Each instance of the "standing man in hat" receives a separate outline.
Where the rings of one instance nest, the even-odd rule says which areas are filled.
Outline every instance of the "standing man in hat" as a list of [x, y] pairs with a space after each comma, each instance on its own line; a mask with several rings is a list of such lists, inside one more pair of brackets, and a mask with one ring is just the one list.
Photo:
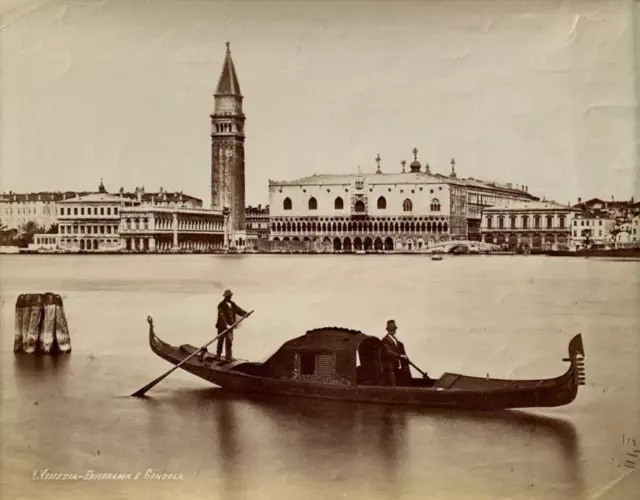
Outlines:
[[397, 328], [396, 324], [394, 320], [388, 320], [386, 329], [388, 333], [382, 340], [383, 345], [382, 362], [386, 385], [397, 386], [397, 375], [401, 376], [399, 382], [404, 382], [404, 366], [408, 366], [406, 352], [403, 343], [397, 340], [396, 336]]
[[[246, 317], [248, 314], [235, 303], [232, 299], [233, 294], [231, 290], [227, 289], [223, 294], [224, 299], [218, 304], [218, 315], [216, 325], [217, 331], [219, 335], [232, 325], [236, 323], [236, 315]], [[217, 351], [216, 358], [220, 359], [222, 354], [223, 342], [225, 347], [225, 359], [232, 360], [233, 329], [217, 340]]]

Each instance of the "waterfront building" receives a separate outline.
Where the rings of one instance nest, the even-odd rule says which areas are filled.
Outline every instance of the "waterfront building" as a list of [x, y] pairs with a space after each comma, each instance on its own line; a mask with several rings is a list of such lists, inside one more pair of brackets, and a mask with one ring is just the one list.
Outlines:
[[540, 198], [530, 194], [527, 186], [514, 185], [510, 182], [504, 183], [499, 183], [495, 181], [488, 181], [472, 178], [461, 179], [467, 188], [468, 195], [467, 204], [467, 225], [468, 239], [474, 241], [481, 241], [481, 226], [482, 214], [484, 209], [491, 206], [506, 205], [512, 202], [525, 201], [539, 201]]
[[577, 213], [572, 223], [571, 244], [577, 248], [594, 246], [607, 246], [611, 245], [615, 242], [614, 231], [617, 222], [607, 214], [597, 215], [592, 212], [585, 211]]
[[58, 212], [58, 250], [65, 252], [75, 252], [79, 251], [94, 252], [101, 252], [118, 251], [121, 246], [120, 237], [118, 231], [120, 223], [120, 210], [140, 203], [138, 200], [127, 197], [120, 193], [116, 195], [108, 193], [101, 182], [98, 192], [72, 198], [58, 202], [57, 206]]
[[407, 172], [403, 161], [403, 172], [383, 174], [380, 168], [380, 156], [376, 159], [378, 163], [377, 173], [337, 174], [314, 175], [291, 181], [269, 181], [270, 209], [270, 240], [275, 243], [303, 243], [294, 246], [317, 251], [363, 251], [400, 250], [414, 251], [426, 248], [429, 243], [453, 238], [466, 239], [466, 186], [453, 176], [446, 178], [423, 171], [414, 148], [414, 160]]
[[58, 249], [58, 234], [35, 234], [34, 237], [33, 243], [28, 245], [28, 250], [32, 250], [52, 252], [56, 252]]
[[89, 193], [63, 192], [16, 193], [10, 192], [0, 194], [0, 224], [8, 229], [19, 229], [30, 222], [43, 229], [48, 230], [57, 223], [57, 203], [70, 198]]
[[245, 156], [244, 149], [245, 137], [244, 130], [245, 116], [243, 112], [243, 98], [228, 42], [227, 41], [225, 58], [214, 96], [214, 110], [211, 116], [211, 210], [221, 213], [228, 209], [229, 245], [234, 246], [235, 242], [246, 240], [245, 209]]
[[269, 216], [269, 206], [263, 207], [259, 205], [256, 207], [248, 206], [245, 210], [245, 220], [246, 228], [247, 246], [255, 249], [263, 247], [262, 243], [268, 241], [270, 231]]
[[520, 199], [536, 199], [523, 189], [514, 189], [510, 186], [484, 182], [476, 179], [458, 179], [455, 169], [455, 160], [451, 160], [451, 173], [447, 176], [431, 172], [429, 164], [423, 169], [417, 158], [418, 149], [413, 148], [414, 160], [407, 171], [405, 162], [401, 162], [402, 170], [397, 173], [382, 173], [380, 156], [376, 157], [377, 167], [375, 173], [333, 174], [315, 175], [291, 181], [269, 181], [270, 211], [270, 240], [274, 249], [290, 249], [320, 251], [420, 251], [435, 243], [453, 239], [470, 240], [469, 226], [475, 240], [479, 239], [481, 208], [498, 201], [505, 203]]
[[577, 210], [569, 206], [550, 201], [514, 201], [509, 203], [487, 207], [483, 211], [481, 228], [484, 242], [498, 245], [507, 246], [513, 249], [519, 248], [540, 250], [541, 249], [568, 249], [573, 218]]
[[[119, 234], [122, 241], [122, 249], [126, 252], [149, 252], [153, 253], [174, 252], [207, 252], [222, 251], [225, 241], [225, 222], [223, 214], [219, 212], [201, 208], [170, 208], [152, 205], [141, 205], [121, 209], [120, 216]], [[237, 241], [239, 247], [245, 246], [243, 241]]]

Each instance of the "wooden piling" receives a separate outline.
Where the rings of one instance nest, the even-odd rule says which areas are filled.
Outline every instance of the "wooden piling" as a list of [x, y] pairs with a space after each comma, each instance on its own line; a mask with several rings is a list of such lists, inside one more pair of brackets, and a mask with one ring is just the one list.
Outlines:
[[67, 353], [71, 351], [70, 338], [62, 300], [59, 295], [51, 293], [43, 294], [21, 294], [16, 301], [14, 352], [54, 354], [61, 352]]
[[71, 352], [70, 336], [62, 299], [59, 295], [56, 295], [55, 308], [55, 327], [57, 346], [58, 350], [63, 353]]
[[15, 322], [14, 345], [14, 352], [18, 352], [22, 351], [23, 341], [23, 335], [22, 331], [23, 325], [23, 316], [25, 297], [22, 293], [18, 298], [16, 303], [15, 314]]
[[56, 329], [55, 330], [56, 307], [55, 295], [51, 293], [44, 294], [44, 319], [38, 346], [40, 351], [46, 353], [51, 353], [55, 343]]
[[23, 349], [25, 353], [31, 354], [35, 353], [37, 346], [39, 335], [40, 337], [43, 312], [43, 302], [41, 294], [33, 294], [29, 296], [28, 308], [29, 310], [29, 321], [27, 327], [27, 334], [23, 336]]

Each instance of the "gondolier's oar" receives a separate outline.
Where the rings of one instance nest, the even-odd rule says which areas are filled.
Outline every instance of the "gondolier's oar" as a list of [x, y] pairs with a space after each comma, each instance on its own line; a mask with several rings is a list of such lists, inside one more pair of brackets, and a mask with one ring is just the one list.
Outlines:
[[235, 327], [242, 321], [251, 315], [254, 311], [252, 310], [244, 317], [239, 320], [206, 344], [201, 347], [190, 355], [184, 359], [167, 372], [134, 393], [130, 396], [139, 397], [144, 395], [147, 391], [153, 387], [194, 356], [199, 353], [215, 341], [226, 334], [228, 332]]
[[424, 372], [418, 367], [410, 360], [407, 357], [407, 362], [417, 370], [423, 377], [424, 378], [429, 378], [427, 374]]

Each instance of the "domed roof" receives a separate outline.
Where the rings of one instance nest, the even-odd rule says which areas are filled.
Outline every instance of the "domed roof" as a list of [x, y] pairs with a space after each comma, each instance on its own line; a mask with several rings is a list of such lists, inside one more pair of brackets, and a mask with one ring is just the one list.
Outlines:
[[417, 159], [417, 155], [418, 151], [415, 147], [413, 150], [414, 156], [414, 160], [410, 165], [411, 172], [420, 172], [421, 168], [421, 164]]

